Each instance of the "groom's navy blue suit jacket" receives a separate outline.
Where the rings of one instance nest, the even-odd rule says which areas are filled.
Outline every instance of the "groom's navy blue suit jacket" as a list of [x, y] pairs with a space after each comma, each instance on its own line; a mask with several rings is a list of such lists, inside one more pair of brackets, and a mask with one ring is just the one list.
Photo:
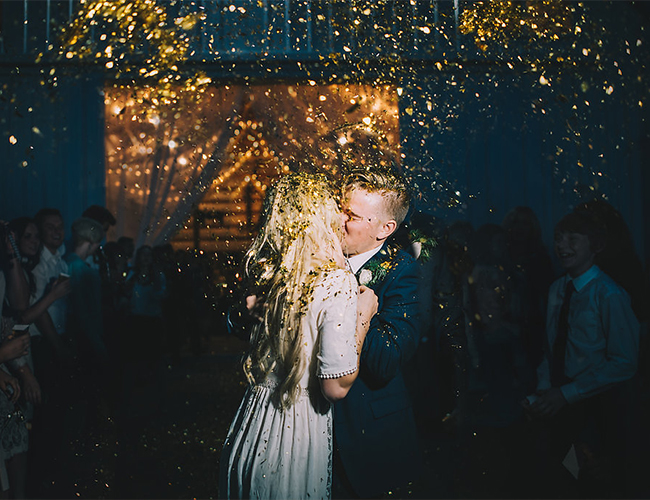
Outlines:
[[361, 268], [372, 269], [382, 262], [386, 262], [388, 270], [384, 278], [370, 286], [378, 297], [378, 312], [373, 318], [362, 349], [359, 375], [346, 397], [334, 405], [334, 436], [340, 459], [353, 489], [361, 497], [374, 497], [417, 478], [421, 464], [420, 454], [411, 402], [402, 374], [402, 368], [411, 361], [418, 345], [418, 318], [419, 310], [417, 293], [420, 276], [418, 264], [407, 252], [398, 251], [391, 257], [385, 247]]

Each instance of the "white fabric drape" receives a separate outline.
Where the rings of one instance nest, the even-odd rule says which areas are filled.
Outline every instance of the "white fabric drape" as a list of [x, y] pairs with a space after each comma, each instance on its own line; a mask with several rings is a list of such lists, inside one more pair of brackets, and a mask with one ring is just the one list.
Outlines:
[[222, 167], [243, 103], [243, 89], [224, 89], [213, 90], [213, 95], [203, 100], [201, 105], [187, 103], [153, 113], [143, 120], [141, 113], [146, 113], [147, 99], [136, 91], [131, 95], [115, 91], [112, 103], [108, 111], [121, 115], [118, 120], [108, 120], [107, 141], [109, 172], [107, 179], [107, 205], [117, 218], [116, 235], [134, 237], [136, 247], [146, 244], [157, 245], [166, 242], [189, 217], [193, 208]]

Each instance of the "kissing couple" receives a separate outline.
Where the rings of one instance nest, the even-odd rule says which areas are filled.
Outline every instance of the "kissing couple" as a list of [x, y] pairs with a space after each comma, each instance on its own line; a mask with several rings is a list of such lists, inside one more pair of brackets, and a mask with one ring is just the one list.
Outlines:
[[280, 178], [269, 192], [264, 203], [261, 228], [244, 260], [245, 276], [249, 284], [245, 307], [229, 312], [228, 327], [234, 333], [245, 334], [250, 340], [250, 350], [242, 364], [249, 385], [230, 427], [221, 455], [219, 487], [220, 498], [298, 499], [305, 498], [377, 498], [418, 478], [421, 463], [414, 418], [402, 371], [414, 354], [418, 344], [418, 300], [419, 270], [417, 262], [408, 254], [386, 243], [406, 217], [409, 210], [409, 194], [405, 181], [397, 172], [377, 169], [352, 170], [337, 189], [321, 174], [295, 173]]

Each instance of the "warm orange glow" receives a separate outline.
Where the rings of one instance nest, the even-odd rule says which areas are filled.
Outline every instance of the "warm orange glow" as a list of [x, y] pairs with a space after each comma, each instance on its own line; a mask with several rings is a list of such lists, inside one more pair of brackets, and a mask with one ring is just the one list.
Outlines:
[[[194, 207], [219, 219], [204, 221], [205, 229], [200, 230], [201, 246], [207, 250], [239, 251], [248, 247], [267, 187], [277, 177], [294, 169], [312, 169], [328, 171], [335, 177], [346, 164], [367, 164], [370, 160], [369, 153], [379, 148], [399, 163], [399, 135], [397, 95], [393, 87], [379, 88], [362, 85], [317, 85], [309, 83], [289, 85], [232, 86], [209, 89], [199, 102], [180, 103], [168, 108], [158, 105], [152, 114], [146, 91], [129, 88], [107, 88], [106, 96], [107, 205], [118, 217], [117, 233], [141, 238], [141, 242], [158, 243], [156, 236], [179, 207], [188, 210], [183, 204], [187, 197], [196, 193], [198, 179], [218, 161], [218, 165], [210, 179], [202, 179], [202, 186], [210, 186], [194, 201]], [[195, 235], [191, 206], [178, 225], [182, 228], [174, 239], [181, 248], [193, 247], [190, 241]]]

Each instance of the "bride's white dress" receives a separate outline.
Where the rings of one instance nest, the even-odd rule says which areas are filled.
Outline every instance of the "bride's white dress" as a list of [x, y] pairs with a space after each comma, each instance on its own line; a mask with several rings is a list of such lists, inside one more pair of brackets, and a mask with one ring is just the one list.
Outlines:
[[307, 498], [311, 499], [330, 498], [332, 470], [332, 409], [320, 391], [318, 378], [334, 378], [353, 373], [357, 368], [357, 361], [355, 333], [357, 313], [357, 282], [350, 271], [338, 269], [323, 275], [314, 286], [313, 299], [302, 322], [302, 330], [307, 367], [300, 383], [300, 396], [291, 408], [283, 411], [273, 403], [271, 396], [277, 382], [273, 374], [263, 383], [249, 387], [230, 427], [221, 457], [220, 498], [298, 499]]

